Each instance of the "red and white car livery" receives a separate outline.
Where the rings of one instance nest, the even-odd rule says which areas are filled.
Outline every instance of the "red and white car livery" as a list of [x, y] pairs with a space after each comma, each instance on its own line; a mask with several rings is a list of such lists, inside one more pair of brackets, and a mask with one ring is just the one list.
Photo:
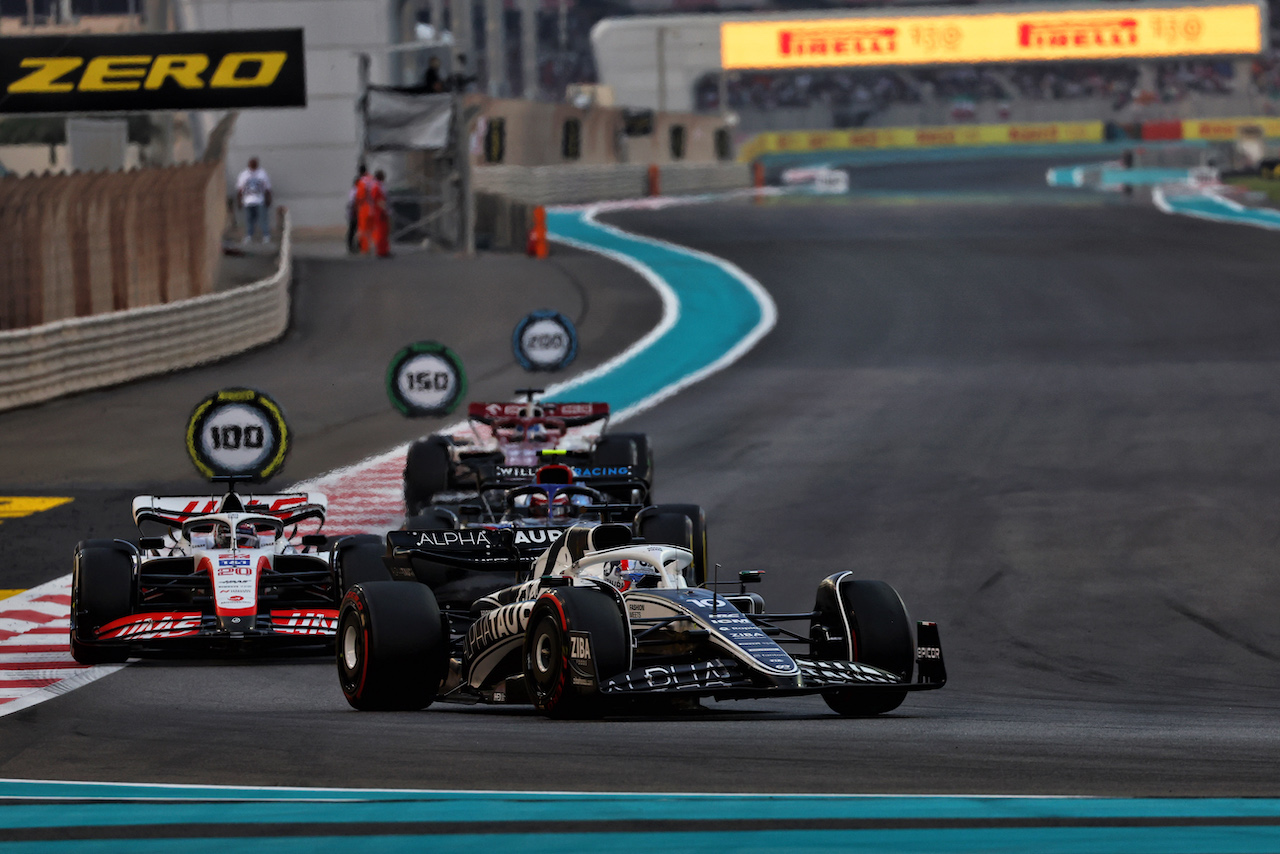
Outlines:
[[605, 433], [611, 411], [607, 402], [549, 402], [535, 399], [541, 389], [524, 389], [517, 391], [528, 399], [518, 402], [470, 402], [466, 428], [453, 433], [429, 436], [412, 444], [406, 456], [405, 497], [407, 516], [421, 515], [432, 503], [447, 503], [467, 497], [487, 485], [507, 487], [531, 481], [537, 468], [552, 462], [570, 466], [577, 480], [592, 480], [594, 486], [623, 500], [631, 500], [637, 486], [645, 501], [652, 484], [652, 455], [647, 436], [637, 433]]
[[[76, 546], [72, 593], [71, 644], [75, 659], [85, 663], [125, 660], [131, 654], [168, 645], [220, 646], [228, 649], [310, 644], [322, 649], [332, 642], [343, 585], [342, 557], [351, 550], [344, 539], [325, 552], [326, 538], [317, 532], [325, 516], [325, 496], [305, 493], [242, 496], [230, 491], [224, 496], [138, 496], [133, 503], [133, 516], [143, 536], [137, 540], [87, 540]], [[313, 533], [298, 534], [308, 526]]]

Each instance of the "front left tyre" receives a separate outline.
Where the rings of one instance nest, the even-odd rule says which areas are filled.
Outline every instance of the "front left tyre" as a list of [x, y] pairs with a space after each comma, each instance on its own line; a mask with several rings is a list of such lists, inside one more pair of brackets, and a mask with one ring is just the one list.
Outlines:
[[434, 595], [426, 585], [412, 582], [374, 582], [356, 585], [345, 594], [340, 610], [336, 643], [338, 676], [343, 693], [351, 706], [361, 711], [398, 711], [424, 709], [433, 702], [447, 674], [449, 636]]
[[95, 634], [103, 626], [133, 613], [134, 587], [133, 558], [123, 545], [104, 541], [88, 541], [77, 547], [73, 572], [70, 643], [72, 654], [76, 661], [87, 665], [124, 662], [128, 659], [129, 651], [127, 644], [94, 640]]
[[597, 716], [605, 709], [599, 690], [601, 681], [627, 671], [631, 665], [631, 637], [629, 621], [621, 610], [616, 596], [602, 589], [566, 587], [545, 594], [538, 599], [530, 615], [524, 646], [524, 672], [526, 684], [537, 708], [552, 718], [580, 718]]
[[[815, 616], [811, 629], [814, 656], [819, 659], [847, 660], [871, 665], [894, 674], [903, 682], [911, 682], [916, 654], [915, 634], [907, 609], [899, 593], [888, 583], [876, 580], [856, 580], [849, 571], [830, 576], [819, 585], [814, 610]], [[824, 692], [823, 699], [832, 710], [844, 716], [874, 716], [894, 710], [905, 700], [907, 692], [880, 688], [868, 689], [850, 688]]]

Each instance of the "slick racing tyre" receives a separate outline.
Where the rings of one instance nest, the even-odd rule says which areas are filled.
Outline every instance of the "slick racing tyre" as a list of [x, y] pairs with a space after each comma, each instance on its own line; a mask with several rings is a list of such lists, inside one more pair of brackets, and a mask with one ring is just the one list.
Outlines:
[[[815, 608], [816, 615], [812, 628], [814, 658], [853, 661], [871, 665], [898, 675], [904, 681], [911, 681], [916, 653], [912, 624], [902, 599], [893, 587], [883, 581], [854, 580], [851, 573], [845, 572], [828, 577], [819, 586]], [[823, 698], [831, 709], [844, 716], [872, 716], [892, 711], [904, 701], [907, 691], [841, 689], [824, 693]]]
[[356, 585], [344, 597], [340, 610], [337, 635], [337, 666], [341, 688], [350, 706], [363, 711], [419, 710], [430, 706], [447, 674], [449, 637], [434, 595], [426, 585], [409, 582], [375, 582]]
[[345, 538], [337, 543], [335, 550], [335, 564], [336, 574], [341, 586], [341, 592], [345, 593], [358, 583], [388, 582], [393, 579], [383, 560], [385, 549], [382, 539], [376, 535], [363, 534]]
[[130, 615], [133, 611], [133, 562], [130, 552], [122, 545], [110, 541], [94, 540], [81, 543], [77, 549], [73, 575], [71, 611], [71, 651], [75, 660], [83, 664], [117, 663], [127, 661], [129, 654], [128, 645], [93, 641], [93, 635], [96, 630], [113, 621]]
[[635, 533], [649, 543], [678, 546], [689, 549], [693, 556], [693, 561], [685, 571], [686, 581], [690, 586], [698, 587], [705, 583], [709, 566], [708, 555], [705, 512], [699, 505], [685, 504], [663, 504], [646, 508], [637, 515], [634, 527]]
[[629, 624], [616, 596], [600, 589], [565, 587], [543, 595], [537, 602], [530, 616], [524, 647], [524, 671], [526, 684], [537, 708], [552, 718], [582, 718], [599, 715], [603, 708], [599, 688], [599, 681], [627, 671], [630, 667], [631, 640]]
[[436, 494], [450, 490], [452, 485], [450, 476], [453, 466], [449, 441], [443, 436], [432, 436], [411, 445], [407, 454], [404, 475], [404, 489], [406, 514], [411, 516], [420, 514]]

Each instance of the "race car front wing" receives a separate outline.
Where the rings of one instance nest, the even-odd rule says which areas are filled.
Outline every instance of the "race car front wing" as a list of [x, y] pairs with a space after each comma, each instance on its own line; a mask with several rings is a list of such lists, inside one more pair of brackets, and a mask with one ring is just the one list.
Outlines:
[[605, 680], [599, 686], [600, 693], [613, 696], [659, 693], [684, 693], [713, 696], [717, 698], [737, 698], [820, 693], [825, 690], [853, 688], [871, 691], [914, 691], [939, 689], [945, 685], [947, 678], [937, 625], [931, 622], [919, 622], [917, 626], [916, 681], [908, 682], [888, 671], [863, 663], [792, 656], [799, 668], [797, 676], [771, 677], [766, 685], [759, 673], [734, 659], [718, 658], [695, 662], [646, 664]]

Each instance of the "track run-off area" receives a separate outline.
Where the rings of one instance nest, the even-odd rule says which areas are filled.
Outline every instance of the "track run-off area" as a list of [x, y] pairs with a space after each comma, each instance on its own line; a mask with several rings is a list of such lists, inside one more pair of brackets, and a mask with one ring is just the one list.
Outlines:
[[[810, 850], [1280, 851], [1280, 730], [1280, 627], [1272, 617], [1280, 586], [1280, 451], [1274, 441], [1280, 404], [1280, 286], [1274, 274], [1280, 238], [1266, 230], [1166, 214], [1148, 202], [1044, 187], [1045, 161], [888, 164], [854, 169], [848, 197], [735, 199], [551, 220], [557, 234], [632, 258], [621, 265], [562, 250], [562, 263], [592, 266], [581, 290], [604, 306], [582, 366], [589, 371], [642, 344], [657, 326], [672, 349], [629, 401], [597, 374], [557, 393], [638, 405], [626, 424], [653, 437], [659, 500], [698, 502], [708, 510], [712, 558], [728, 571], [766, 569], [760, 590], [773, 610], [808, 610], [819, 579], [840, 569], [893, 583], [916, 618], [939, 622], [951, 683], [878, 719], [841, 720], [816, 698], [723, 703], [671, 717], [556, 723], [525, 710], [435, 706], [421, 713], [361, 714], [345, 706], [329, 659], [140, 661], [65, 695], [0, 718], [0, 840], [15, 850], [46, 851], [73, 839], [86, 850], [224, 850], [228, 839], [263, 839], [284, 850], [346, 850], [357, 835], [403, 850], [444, 834], [450, 846], [501, 844], [521, 850], [598, 850], [657, 845], [685, 850]], [[4, 481], [5, 494], [74, 496], [75, 501], [2, 524], [6, 561], [0, 588], [27, 588], [66, 573], [78, 538], [127, 533], [129, 494], [191, 480], [179, 458], [166, 476], [132, 452], [116, 466], [94, 442], [141, 395], [179, 398], [163, 428], [176, 439], [190, 404], [219, 384], [288, 385], [302, 414], [295, 477], [331, 488], [324, 474], [435, 428], [372, 412], [389, 333], [360, 312], [386, 299], [345, 265], [341, 293], [317, 261], [299, 274], [302, 327], [279, 345], [200, 371], [0, 416], [45, 459], [44, 471]], [[776, 305], [776, 326], [732, 365], [664, 400], [661, 390], [716, 360], [643, 271], [657, 269], [655, 239], [691, 248], [672, 269], [699, 263], [758, 282]], [[313, 342], [325, 295], [348, 301], [346, 350], [377, 349], [368, 378], [334, 374]], [[504, 396], [524, 378], [502, 366], [511, 321], [500, 317], [475, 396]], [[716, 315], [710, 327], [735, 340], [767, 325], [757, 316]], [[34, 779], [186, 784], [186, 788], [44, 787]], [[400, 473], [393, 461], [362, 501], [388, 501]], [[337, 420], [347, 382], [359, 402]], [[330, 786], [334, 791], [206, 788]], [[636, 796], [560, 795], [556, 792], [635, 792]], [[43, 446], [74, 441], [75, 456]]]

